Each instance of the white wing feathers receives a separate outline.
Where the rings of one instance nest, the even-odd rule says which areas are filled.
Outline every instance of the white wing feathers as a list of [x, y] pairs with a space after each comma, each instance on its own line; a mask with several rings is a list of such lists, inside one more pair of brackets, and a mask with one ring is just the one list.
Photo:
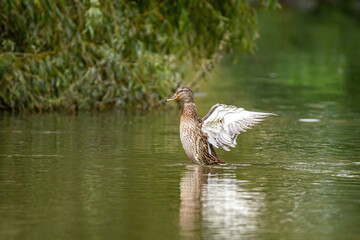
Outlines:
[[202, 131], [208, 135], [208, 142], [217, 148], [220, 147], [227, 151], [231, 151], [229, 147], [236, 147], [236, 138], [241, 132], [245, 132], [252, 127], [263, 121], [267, 117], [271, 115], [275, 115], [277, 114], [269, 113], [253, 112], [244, 110], [243, 108], [238, 108], [234, 106], [222, 104], [217, 104], [212, 107], [207, 115], [203, 118]]

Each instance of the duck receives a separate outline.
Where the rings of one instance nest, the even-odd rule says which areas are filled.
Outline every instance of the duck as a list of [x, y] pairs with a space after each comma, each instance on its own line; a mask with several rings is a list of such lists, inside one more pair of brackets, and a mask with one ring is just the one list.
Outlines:
[[219, 148], [220, 147], [227, 151], [230, 151], [230, 147], [235, 147], [237, 136], [243, 132], [260, 123], [266, 118], [266, 117], [277, 114], [260, 112], [248, 111], [243, 108], [239, 108], [232, 105], [220, 104], [218, 103], [211, 107], [208, 113], [202, 118], [199, 117], [197, 111], [194, 99], [194, 92], [188, 87], [182, 86], [177, 88], [175, 94], [170, 98], [166, 100], [167, 102], [175, 100], [179, 100], [183, 102], [183, 107], [180, 119], [180, 126], [179, 130], [180, 134], [180, 139], [184, 150], [187, 156], [194, 164], [203, 165], [222, 165], [227, 164], [216, 154], [214, 147]]

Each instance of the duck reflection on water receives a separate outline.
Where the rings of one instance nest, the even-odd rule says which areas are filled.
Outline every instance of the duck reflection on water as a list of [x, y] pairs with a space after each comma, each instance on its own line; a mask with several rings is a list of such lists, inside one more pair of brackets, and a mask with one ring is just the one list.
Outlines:
[[180, 201], [179, 220], [181, 235], [186, 238], [195, 238], [202, 237], [215, 239], [225, 237], [242, 236], [256, 232], [257, 228], [257, 222], [260, 211], [264, 206], [264, 194], [257, 192], [252, 192], [240, 186], [248, 182], [236, 179], [235, 173], [224, 173], [224, 169], [213, 167], [197, 165], [189, 165], [180, 182]]

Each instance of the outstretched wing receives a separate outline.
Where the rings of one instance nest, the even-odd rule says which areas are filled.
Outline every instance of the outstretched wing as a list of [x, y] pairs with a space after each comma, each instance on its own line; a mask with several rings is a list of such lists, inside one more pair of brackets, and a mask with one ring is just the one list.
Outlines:
[[220, 147], [227, 151], [231, 151], [229, 147], [236, 147], [236, 138], [241, 132], [245, 132], [252, 127], [263, 121], [267, 117], [271, 115], [275, 115], [277, 114], [269, 113], [253, 112], [244, 110], [243, 108], [238, 108], [234, 106], [230, 105], [221, 104], [217, 104], [212, 107], [208, 113], [202, 120], [203, 122], [201, 130], [208, 135], [208, 142], [217, 148]]

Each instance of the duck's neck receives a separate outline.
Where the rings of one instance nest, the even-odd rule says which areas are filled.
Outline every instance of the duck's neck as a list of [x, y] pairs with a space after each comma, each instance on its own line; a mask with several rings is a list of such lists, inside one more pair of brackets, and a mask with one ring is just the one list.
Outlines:
[[199, 118], [196, 107], [194, 102], [185, 102], [183, 108], [181, 118], [184, 119], [194, 119], [198, 120]]

